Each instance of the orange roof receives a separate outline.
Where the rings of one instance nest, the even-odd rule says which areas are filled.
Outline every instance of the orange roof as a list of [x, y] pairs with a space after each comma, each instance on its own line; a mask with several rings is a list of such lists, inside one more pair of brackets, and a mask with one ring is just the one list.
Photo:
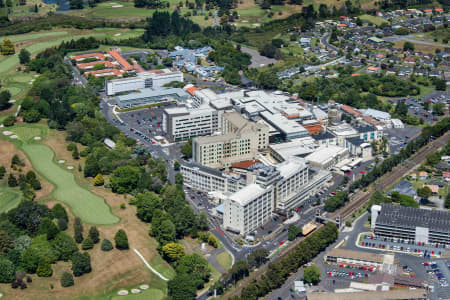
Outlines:
[[312, 135], [320, 133], [322, 131], [322, 127], [320, 122], [313, 124], [307, 124], [301, 125], [306, 129], [307, 129], [310, 135]]
[[427, 172], [423, 171], [420, 171], [419, 174], [420, 177], [427, 176]]
[[112, 57], [117, 60], [124, 70], [127, 71], [133, 70], [134, 68], [133, 66], [129, 64], [127, 60], [123, 58], [117, 50], [112, 50], [109, 52]]
[[443, 12], [443, 9], [441, 8], [435, 8], [434, 10], [437, 12]]
[[93, 62], [77, 64], [77, 68], [82, 69], [86, 69], [93, 68], [95, 65], [102, 64], [106, 67], [104, 68], [114, 68], [114, 66], [111, 62], [107, 61], [96, 61], [94, 62]]
[[104, 58], [104, 54], [100, 53], [88, 53], [90, 54], [85, 54], [74, 56], [71, 57], [72, 60], [79, 60], [89, 58], [97, 58], [99, 60], [103, 60]]
[[427, 13], [432, 12], [432, 9], [424, 9], [423, 11]]
[[243, 169], [247, 169], [254, 165], [254, 164], [261, 163], [259, 160], [250, 160], [246, 161], [243, 161], [235, 163], [234, 163], [230, 166]]
[[443, 176], [446, 178], [450, 178], [450, 172], [443, 172]]
[[429, 190], [431, 190], [433, 194], [437, 194], [439, 191], [439, 186], [435, 185], [424, 185], [424, 187], [427, 187], [431, 189]]
[[346, 27], [347, 25], [342, 23], [337, 25], [339, 27]]
[[373, 117], [368, 116], [364, 116], [363, 119], [368, 123], [374, 126], [383, 125], [383, 123], [372, 118]]
[[138, 73], [145, 72], [145, 70], [142, 66], [141, 67], [135, 59], [132, 59], [133, 63], [134, 63], [133, 67]]
[[348, 113], [353, 115], [353, 116], [357, 117], [361, 115], [361, 113], [353, 108], [347, 105], [344, 105], [340, 108], [343, 110]]
[[370, 66], [369, 65], [368, 70], [373, 71], [377, 71], [381, 68], [378, 67]]
[[186, 90], [189, 94], [193, 96], [195, 91], [196, 91], [200, 90], [196, 87], [189, 87], [191, 88], [187, 88]]
[[110, 76], [121, 76], [122, 74], [123, 73], [116, 69], [103, 69], [105, 70], [101, 70], [86, 72], [83, 74], [86, 76], [93, 75], [97, 77]]
[[353, 77], [362, 75], [359, 73], [353, 73], [351, 76]]
[[299, 113], [289, 114], [285, 113], [287, 112], [282, 111], [281, 113], [287, 118], [289, 119], [293, 119], [298, 118], [300, 117]]

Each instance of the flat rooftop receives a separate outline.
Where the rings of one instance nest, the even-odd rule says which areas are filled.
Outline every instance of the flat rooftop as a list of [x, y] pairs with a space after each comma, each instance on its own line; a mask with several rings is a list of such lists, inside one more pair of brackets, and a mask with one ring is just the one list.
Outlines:
[[254, 183], [249, 185], [248, 185], [240, 190], [229, 196], [230, 199], [238, 203], [242, 206], [244, 206], [251, 202], [253, 200], [264, 194], [269, 189], [265, 189], [260, 186], [260, 185]]
[[187, 99], [189, 96], [186, 91], [179, 88], [163, 88], [165, 89], [160, 88], [156, 89], [150, 88], [146, 88], [138, 91], [139, 92], [131, 93], [126, 95], [116, 96], [115, 98], [116, 102], [119, 107], [142, 105], [155, 100], [164, 100], [164, 98], [175, 98], [178, 100], [183, 99]]
[[328, 256], [341, 258], [356, 259], [371, 262], [376, 262], [382, 264], [384, 261], [384, 255], [380, 254], [368, 253], [370, 252], [356, 251], [338, 248], [334, 248], [325, 255]]
[[310, 300], [368, 300], [372, 300], [405, 299], [427, 299], [427, 292], [423, 289], [397, 289], [395, 290], [386, 291], [368, 292], [356, 292], [334, 293], [311, 293], [307, 294], [307, 299]]
[[381, 204], [382, 208], [376, 220], [376, 226], [379, 225], [392, 226], [406, 228], [413, 230], [417, 227], [421, 227], [428, 228], [430, 231], [439, 232], [450, 234], [450, 211], [446, 211], [429, 209], [423, 209], [390, 204]]
[[261, 113], [261, 115], [264, 119], [282, 132], [287, 135], [300, 134], [310, 135], [309, 134], [309, 133], [303, 126], [299, 124], [295, 121], [287, 119], [287, 118], [280, 114], [272, 114], [266, 111]]
[[307, 156], [306, 160], [322, 164], [332, 160], [333, 158], [337, 156], [345, 153], [345, 151], [349, 151], [345, 148], [344, 148], [337, 146], [330, 145], [329, 147], [321, 147], [316, 150], [312, 153]]

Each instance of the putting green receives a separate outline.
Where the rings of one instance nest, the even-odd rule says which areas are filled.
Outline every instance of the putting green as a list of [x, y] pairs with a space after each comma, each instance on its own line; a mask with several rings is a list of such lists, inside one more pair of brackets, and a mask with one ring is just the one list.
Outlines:
[[19, 74], [15, 76], [11, 76], [12, 81], [22, 83], [26, 82], [27, 84], [32, 78], [33, 80], [33, 76], [26, 74]]
[[21, 198], [21, 194], [18, 190], [14, 190], [6, 187], [2, 189], [0, 186], [0, 213], [3, 213], [8, 211], [17, 206], [20, 202]]
[[18, 94], [22, 91], [20, 88], [16, 87], [7, 87], [6, 89], [10, 91], [8, 92], [10, 92], [12, 96], [14, 96]]
[[104, 199], [79, 186], [75, 179], [73, 174], [62, 166], [57, 165], [54, 161], [54, 152], [47, 146], [39, 144], [30, 144], [24, 143], [22, 149], [30, 159], [35, 170], [37, 171], [55, 186], [54, 195], [55, 199], [64, 202], [70, 206], [74, 214], [81, 218], [85, 223], [102, 225], [105, 224], [113, 224], [118, 222], [119, 218], [112, 214], [110, 207], [105, 203]]

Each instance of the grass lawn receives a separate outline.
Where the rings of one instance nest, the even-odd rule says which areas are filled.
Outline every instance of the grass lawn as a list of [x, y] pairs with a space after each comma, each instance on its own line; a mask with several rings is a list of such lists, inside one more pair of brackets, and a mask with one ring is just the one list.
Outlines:
[[32, 40], [48, 37], [59, 36], [64, 36], [70, 34], [66, 31], [51, 31], [49, 32], [45, 32], [35, 33], [16, 35], [8, 36], [7, 38], [11, 40], [13, 42], [18, 42]]
[[85, 222], [91, 224], [113, 224], [118, 222], [119, 218], [112, 214], [110, 207], [105, 203], [104, 199], [79, 186], [75, 179], [73, 174], [62, 166], [58, 165], [54, 160], [54, 152], [47, 146], [39, 144], [30, 144], [26, 143], [21, 147], [32, 163], [34, 168], [44, 177], [56, 187], [53, 193], [54, 198], [69, 205], [75, 215], [80, 217]]
[[230, 255], [227, 251], [223, 251], [217, 255], [217, 261], [221, 267], [222, 266], [225, 270], [229, 270], [232, 266], [232, 259]]
[[176, 274], [172, 267], [165, 261], [164, 261], [159, 254], [152, 259], [149, 263], [153, 268], [165, 277], [169, 279], [173, 279], [174, 278]]
[[115, 296], [110, 299], [115, 300], [122, 299], [129, 300], [150, 300], [148, 299], [155, 300], [160, 300], [164, 298], [165, 296], [162, 290], [156, 289], [151, 288], [151, 289], [146, 290], [138, 294], [123, 296]]
[[0, 188], [0, 213], [3, 213], [8, 211], [13, 208], [14, 208], [20, 203], [21, 197], [21, 192], [7, 187], [5, 182], [2, 187], [1, 185]]
[[374, 24], [379, 26], [380, 25], [384, 22], [386, 22], [383, 18], [376, 16], [375, 16], [364, 14], [365, 15], [361, 15], [360, 18], [362, 20], [366, 20]]

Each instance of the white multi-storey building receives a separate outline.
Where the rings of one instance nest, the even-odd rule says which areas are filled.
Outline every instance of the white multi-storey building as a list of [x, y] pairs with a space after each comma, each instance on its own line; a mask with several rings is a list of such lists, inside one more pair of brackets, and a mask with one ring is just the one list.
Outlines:
[[175, 81], [179, 82], [183, 82], [183, 73], [176, 71], [171, 71], [168, 69], [164, 69], [162, 70], [155, 70], [144, 72], [138, 73], [137, 77], [130, 77], [118, 79], [109, 80], [105, 82], [106, 95], [111, 96], [115, 95], [119, 93], [130, 92], [147, 88], [157, 88], [162, 87], [166, 84]]
[[218, 131], [219, 127], [219, 118], [218, 111], [209, 107], [206, 107], [189, 110], [185, 107], [180, 107], [165, 109], [163, 113], [163, 119], [162, 126], [170, 141], [180, 141], [199, 136], [208, 136]]
[[225, 228], [229, 230], [243, 235], [252, 231], [258, 227], [264, 224], [271, 218], [274, 207], [273, 204], [273, 187], [264, 188], [258, 184], [250, 184], [233, 194], [226, 196], [224, 200], [224, 212], [223, 223]]

